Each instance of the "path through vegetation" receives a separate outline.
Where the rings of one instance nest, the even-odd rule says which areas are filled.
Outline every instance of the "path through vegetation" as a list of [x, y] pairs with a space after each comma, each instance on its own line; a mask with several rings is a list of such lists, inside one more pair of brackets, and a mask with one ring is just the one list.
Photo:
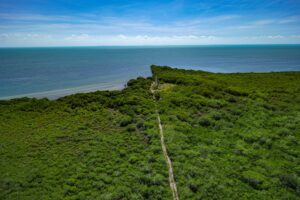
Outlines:
[[[168, 168], [169, 176], [169, 181], [170, 187], [172, 191], [173, 197], [174, 200], [179, 200], [176, 184], [174, 177], [173, 169], [171, 160], [168, 155], [166, 146], [164, 140], [164, 135], [160, 117], [157, 107], [157, 103], [155, 108], [158, 122], [161, 144], [165, 160], [166, 160]], [[156, 88], [158, 87], [158, 83], [156, 79], [151, 85], [150, 90], [153, 95], [154, 100], [156, 101], [155, 92], [156, 92], [155, 89]]]

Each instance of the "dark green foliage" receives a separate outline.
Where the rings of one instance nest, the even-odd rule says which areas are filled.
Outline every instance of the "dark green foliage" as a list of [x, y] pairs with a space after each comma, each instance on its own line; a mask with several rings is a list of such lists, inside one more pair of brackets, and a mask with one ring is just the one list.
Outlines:
[[[151, 80], [142, 78], [130, 81], [127, 88], [122, 91], [100, 91], [91, 93], [70, 95], [51, 102], [46, 99], [30, 99], [26, 98], [7, 101], [0, 101], [0, 150], [1, 154], [0, 169], [0, 199], [109, 199], [171, 199], [171, 192], [168, 185], [168, 178], [167, 169], [161, 152], [159, 138], [154, 110], [154, 101], [149, 91]], [[146, 181], [141, 181], [141, 177], [147, 177]]]
[[[300, 72], [216, 74], [201, 71], [183, 70], [166, 67], [150, 66], [154, 77], [145, 79], [140, 77], [129, 81], [126, 88], [121, 91], [101, 91], [83, 94], [76, 94], [64, 97], [57, 100], [23, 98], [0, 102], [0, 199], [101, 199], [105, 200], [120, 199], [173, 199], [168, 181], [168, 170], [162, 153], [155, 110], [157, 106], [162, 121], [168, 153], [172, 161], [180, 199], [299, 199], [300, 193], [299, 179], [300, 153], [299, 145], [300, 121]], [[149, 89], [152, 82], [156, 77], [159, 83], [154, 99]]]
[[300, 72], [268, 73], [216, 74], [197, 71], [174, 69], [167, 67], [152, 66], [152, 71], [159, 81], [160, 100], [158, 106], [164, 126], [166, 143], [172, 159], [179, 193], [181, 199], [299, 199], [299, 182], [300, 150], [299, 146], [300, 132]]
[[296, 174], [283, 174], [285, 175], [281, 175], [280, 178], [281, 183], [286, 187], [293, 190], [299, 195], [300, 195], [300, 181], [299, 176], [298, 178]]
[[133, 122], [133, 121], [132, 117], [128, 116], [129, 117], [124, 117], [124, 119], [122, 119], [121, 123], [120, 121], [120, 126], [122, 126], [123, 127], [128, 125]]
[[201, 118], [199, 122], [199, 123], [201, 126], [205, 126], [206, 127], [211, 125], [212, 124], [210, 120], [211, 119], [205, 118]]

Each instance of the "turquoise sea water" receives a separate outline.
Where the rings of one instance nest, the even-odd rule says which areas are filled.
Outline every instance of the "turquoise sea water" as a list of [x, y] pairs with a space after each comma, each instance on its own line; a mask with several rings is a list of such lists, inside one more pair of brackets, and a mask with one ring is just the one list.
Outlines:
[[4, 99], [23, 96], [56, 98], [68, 94], [98, 90], [122, 88], [125, 83], [131, 78], [139, 76], [150, 76], [150, 64], [165, 65], [181, 68], [196, 69], [214, 72], [260, 72], [300, 70], [300, 45], [238, 45], [234, 46], [224, 45], [216, 46], [179, 46], [139, 47], [67, 47], [35, 48], [0, 48], [0, 98]]

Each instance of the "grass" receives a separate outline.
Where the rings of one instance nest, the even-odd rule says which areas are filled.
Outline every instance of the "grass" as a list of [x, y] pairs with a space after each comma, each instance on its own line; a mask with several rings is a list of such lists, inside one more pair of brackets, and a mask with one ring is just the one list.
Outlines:
[[300, 72], [264, 73], [245, 73], [221, 74], [198, 71], [174, 69], [167, 67], [152, 66], [153, 77], [157, 77], [160, 82], [155, 103], [149, 90], [153, 78], [139, 78], [128, 81], [126, 89], [119, 91], [100, 91], [91, 93], [70, 95], [56, 100], [23, 98], [0, 102], [0, 199], [173, 199], [168, 181], [168, 170], [162, 153], [155, 112], [155, 104], [157, 104], [163, 125], [168, 153], [172, 161], [180, 199], [300, 199], [300, 144]]

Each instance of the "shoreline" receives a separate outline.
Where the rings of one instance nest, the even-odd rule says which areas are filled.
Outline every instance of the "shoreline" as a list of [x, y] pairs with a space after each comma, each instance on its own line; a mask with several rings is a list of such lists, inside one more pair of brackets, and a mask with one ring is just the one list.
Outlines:
[[[110, 91], [121, 90], [125, 88], [124, 85], [128, 84], [127, 83], [130, 79], [126, 80], [113, 82], [107, 83], [92, 84], [81, 86], [76, 87], [61, 89], [50, 90], [39, 92], [25, 93], [23, 94], [6, 96], [0, 97], [0, 101], [10, 100], [14, 99], [23, 98], [35, 98], [39, 99], [46, 98], [50, 100], [54, 100], [70, 95], [81, 93], [86, 93], [98, 91]], [[300, 71], [298, 70], [278, 71], [258, 72], [260, 71], [254, 72], [217, 72], [198, 70], [190, 68], [181, 68], [173, 67], [173, 69], [179, 70], [183, 70], [199, 72], [203, 72], [215, 74], [255, 74], [260, 75], [265, 74], [276, 73], [274, 74], [281, 73], [300, 73]], [[136, 76], [134, 79], [137, 78]]]
[[126, 82], [124, 83], [120, 83], [114, 84], [110, 83], [102, 84], [91, 84], [89, 85], [76, 87], [63, 89], [51, 90], [41, 92], [25, 93], [25, 94], [6, 96], [0, 97], [0, 100], [10, 100], [20, 98], [35, 98], [39, 99], [46, 98], [50, 100], [55, 100], [62, 97], [74, 94], [81, 93], [85, 93], [94, 92], [99, 90], [100, 91], [110, 90], [111, 91], [116, 90], [120, 90], [124, 89], [124, 84], [126, 84]]

